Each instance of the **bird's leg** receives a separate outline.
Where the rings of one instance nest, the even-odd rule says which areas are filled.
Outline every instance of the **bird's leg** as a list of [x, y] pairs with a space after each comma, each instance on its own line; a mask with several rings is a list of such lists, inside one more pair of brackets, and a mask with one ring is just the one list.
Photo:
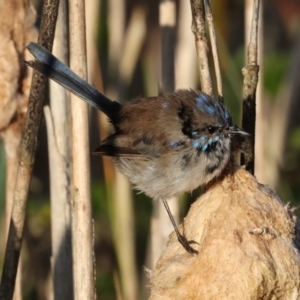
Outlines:
[[175, 230], [178, 240], [187, 252], [191, 253], [192, 254], [198, 254], [198, 251], [191, 247], [190, 244], [198, 244], [196, 241], [192, 240], [188, 241], [184, 234], [182, 234], [180, 233], [173, 217], [167, 202], [166, 200], [162, 199], [164, 205]]

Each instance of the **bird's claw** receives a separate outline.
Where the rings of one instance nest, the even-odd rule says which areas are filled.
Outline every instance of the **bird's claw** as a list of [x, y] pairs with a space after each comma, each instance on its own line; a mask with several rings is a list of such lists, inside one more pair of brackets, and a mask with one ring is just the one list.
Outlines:
[[187, 240], [187, 238], [183, 235], [180, 234], [177, 236], [178, 240], [182, 246], [183, 246], [186, 251], [192, 254], [198, 254], [198, 251], [194, 249], [194, 248], [189, 245], [194, 244], [198, 244], [198, 245], [200, 244], [193, 240]]

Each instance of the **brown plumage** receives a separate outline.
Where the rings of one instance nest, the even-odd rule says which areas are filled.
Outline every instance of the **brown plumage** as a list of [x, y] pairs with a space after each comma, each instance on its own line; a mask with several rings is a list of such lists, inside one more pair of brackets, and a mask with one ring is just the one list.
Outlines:
[[[113, 126], [113, 133], [103, 140], [100, 146], [94, 153], [111, 156], [118, 169], [139, 189], [155, 200], [159, 199], [163, 200], [175, 229], [179, 240], [188, 252], [196, 253], [184, 236], [179, 233], [168, 207], [166, 199], [205, 184], [221, 174], [232, 155], [232, 151], [238, 149], [241, 142], [246, 133], [233, 125], [230, 114], [222, 104], [204, 93], [191, 90], [182, 90], [156, 97], [134, 99], [123, 105], [107, 98], [75, 74], [71, 70], [38, 44], [31, 43], [27, 46], [37, 60], [26, 63], [60, 84], [106, 114]], [[234, 149], [230, 146], [234, 139]]]

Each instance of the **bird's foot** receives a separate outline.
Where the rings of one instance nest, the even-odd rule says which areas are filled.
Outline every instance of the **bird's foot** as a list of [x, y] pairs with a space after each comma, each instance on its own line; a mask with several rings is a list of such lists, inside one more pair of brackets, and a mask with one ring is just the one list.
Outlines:
[[198, 251], [194, 249], [194, 248], [189, 245], [193, 244], [200, 244], [193, 240], [186, 240], [188, 239], [184, 236], [186, 235], [178, 234], [177, 236], [178, 240], [182, 246], [183, 246], [186, 251], [192, 254], [198, 254]]

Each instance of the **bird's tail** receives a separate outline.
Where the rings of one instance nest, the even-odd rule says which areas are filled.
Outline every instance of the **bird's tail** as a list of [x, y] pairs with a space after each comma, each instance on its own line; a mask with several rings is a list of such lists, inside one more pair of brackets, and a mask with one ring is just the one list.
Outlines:
[[31, 52], [35, 59], [34, 61], [27, 61], [26, 64], [31, 67], [35, 69], [44, 75], [50, 78], [67, 89], [81, 98], [91, 105], [105, 113], [108, 117], [112, 119], [114, 115], [120, 107], [120, 104], [116, 102], [111, 100], [106, 97], [77, 75], [69, 68], [43, 47], [37, 43], [31, 42], [27, 45], [27, 49]]

